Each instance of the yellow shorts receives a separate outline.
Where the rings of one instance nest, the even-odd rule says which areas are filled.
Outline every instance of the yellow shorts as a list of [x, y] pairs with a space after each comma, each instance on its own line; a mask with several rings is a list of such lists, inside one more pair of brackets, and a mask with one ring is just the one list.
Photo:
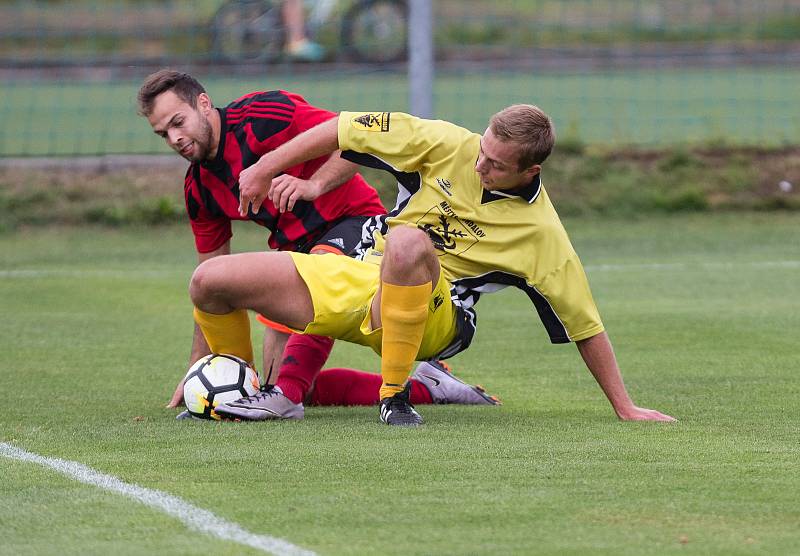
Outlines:
[[[363, 261], [343, 256], [324, 256], [290, 252], [291, 256], [300, 275], [310, 291], [314, 308], [314, 319], [301, 333], [327, 336], [370, 347], [380, 356], [382, 339], [382, 328], [372, 329], [370, 323], [370, 308], [380, 282], [380, 256], [372, 256]], [[440, 277], [431, 294], [426, 325], [417, 360], [434, 358], [453, 341], [457, 333], [456, 318], [456, 309], [450, 298], [450, 285], [440, 271]]]

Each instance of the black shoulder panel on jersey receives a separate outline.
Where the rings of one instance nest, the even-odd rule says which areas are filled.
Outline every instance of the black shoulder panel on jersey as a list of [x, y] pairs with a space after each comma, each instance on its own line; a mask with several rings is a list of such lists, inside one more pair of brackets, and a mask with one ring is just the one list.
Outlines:
[[246, 107], [254, 103], [278, 103], [287, 105], [292, 111], [294, 108], [294, 102], [286, 96], [282, 91], [276, 90], [271, 90], [267, 91], [258, 92], [244, 96], [234, 101], [227, 105], [226, 109], [238, 109]]
[[291, 124], [291, 122], [283, 120], [272, 119], [267, 116], [261, 116], [257, 118], [251, 118], [250, 121], [251, 127], [253, 134], [258, 141], [263, 141], [287, 129]]
[[353, 151], [342, 151], [341, 157], [345, 159], [360, 165], [386, 171], [394, 175], [397, 180], [409, 193], [413, 194], [420, 190], [421, 182], [421, 178], [419, 172], [405, 172], [395, 168], [375, 155]]
[[465, 288], [467, 290], [460, 297], [473, 294], [473, 302], [477, 301], [481, 287], [490, 284], [499, 284], [516, 287], [524, 291], [533, 303], [552, 343], [567, 343], [571, 341], [564, 325], [544, 295], [539, 292], [535, 287], [527, 283], [523, 278], [502, 272], [491, 272], [487, 274], [477, 277], [459, 279], [454, 281], [454, 285], [459, 289]]
[[236, 133], [245, 121], [249, 124], [253, 134], [258, 141], [263, 141], [276, 134], [288, 128], [291, 124], [296, 106], [293, 101], [280, 91], [268, 91], [238, 99], [226, 107], [226, 114], [230, 127], [234, 129], [239, 143], [242, 144], [243, 134]]

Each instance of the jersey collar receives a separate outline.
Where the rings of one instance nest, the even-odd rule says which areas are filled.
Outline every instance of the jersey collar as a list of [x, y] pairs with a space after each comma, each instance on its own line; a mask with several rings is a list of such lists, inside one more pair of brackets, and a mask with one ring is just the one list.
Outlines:
[[489, 191], [483, 189], [481, 203], [487, 203], [493, 201], [511, 198], [523, 198], [528, 204], [532, 204], [538, 196], [541, 190], [541, 183], [540, 174], [537, 174], [529, 184], [513, 190], [499, 191]]
[[201, 166], [208, 168], [218, 168], [224, 164], [224, 158], [225, 144], [227, 132], [226, 113], [225, 108], [216, 108], [220, 116], [220, 137], [215, 158], [210, 161], [201, 161]]

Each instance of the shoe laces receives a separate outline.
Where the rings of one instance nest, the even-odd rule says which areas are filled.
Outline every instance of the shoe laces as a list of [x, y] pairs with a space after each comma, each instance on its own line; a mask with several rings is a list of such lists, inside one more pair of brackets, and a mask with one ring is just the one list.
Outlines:
[[400, 395], [395, 395], [386, 402], [387, 408], [395, 412], [399, 413], [410, 414], [415, 413], [414, 406], [410, 403], [408, 399]]
[[414, 408], [411, 404], [407, 403], [398, 403], [390, 404], [389, 408], [395, 413], [409, 415], [417, 414]]
[[241, 398], [238, 402], [257, 403], [268, 398], [279, 395], [280, 391], [276, 391], [273, 385], [267, 386], [262, 386], [257, 393], [251, 396]]

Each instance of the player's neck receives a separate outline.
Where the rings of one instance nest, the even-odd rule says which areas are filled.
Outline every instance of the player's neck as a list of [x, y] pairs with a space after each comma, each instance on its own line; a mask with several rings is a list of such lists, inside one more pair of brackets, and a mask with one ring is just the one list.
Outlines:
[[215, 108], [211, 110], [208, 119], [212, 129], [212, 145], [207, 157], [207, 161], [212, 161], [216, 158], [221, 136], [221, 119], [219, 111]]

